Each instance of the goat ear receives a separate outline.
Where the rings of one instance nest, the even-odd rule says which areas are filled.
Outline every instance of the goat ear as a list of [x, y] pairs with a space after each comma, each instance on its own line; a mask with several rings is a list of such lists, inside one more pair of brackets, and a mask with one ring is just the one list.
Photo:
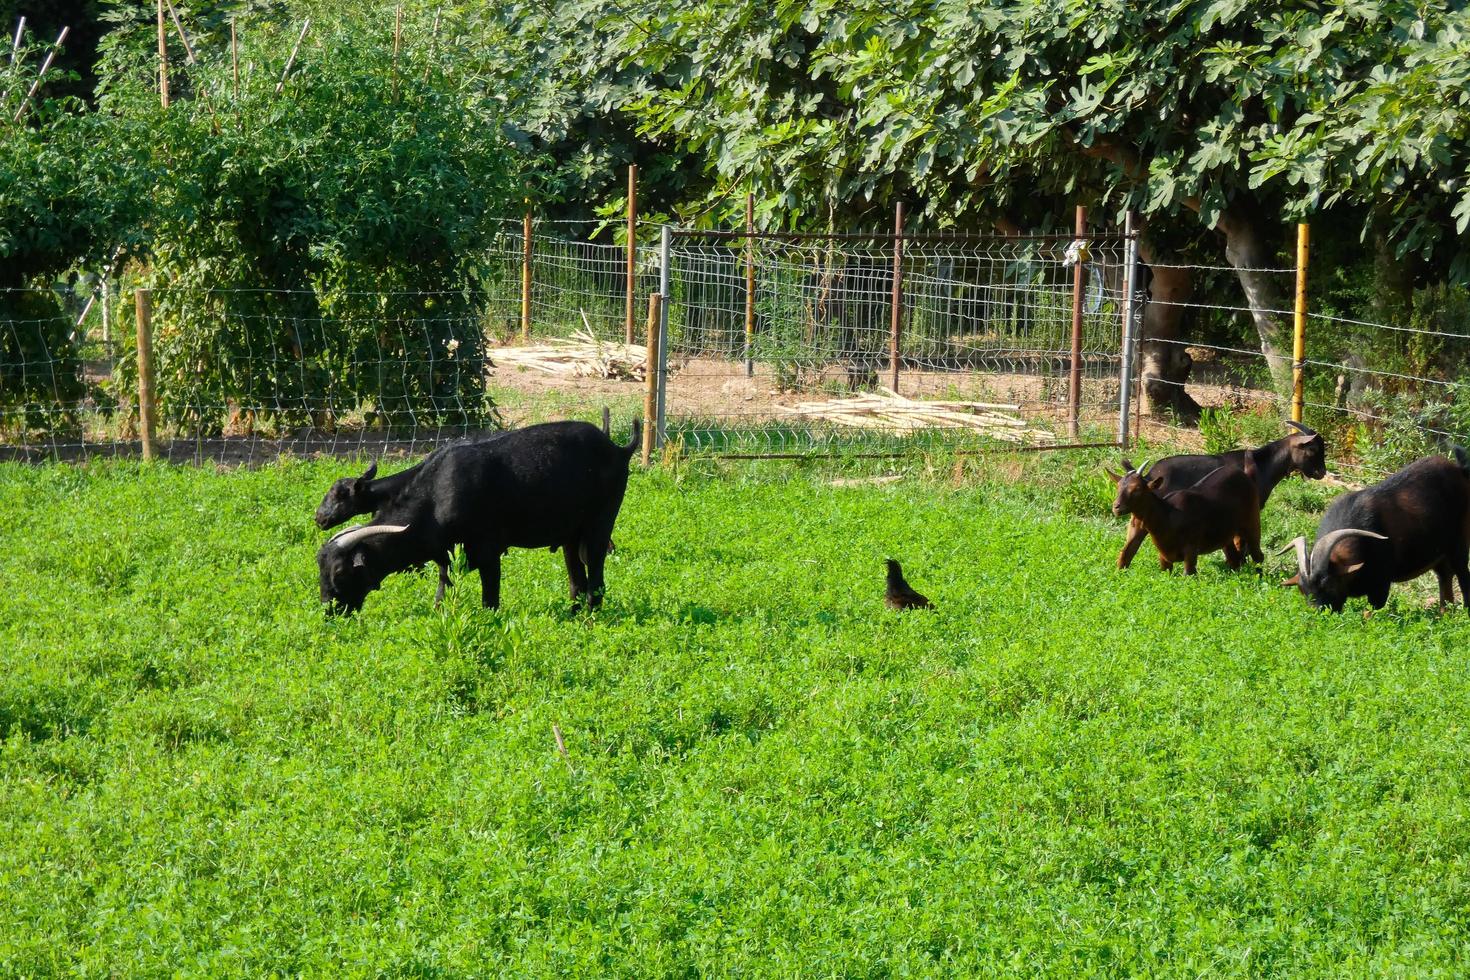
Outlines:
[[1164, 478], [1161, 476], [1148, 481], [1148, 485], [1153, 491], [1157, 493], [1163, 490], [1165, 483]]
[[359, 479], [361, 481], [371, 481], [376, 477], [377, 469], [377, 462], [375, 459]]
[[1341, 574], [1346, 575], [1352, 574], [1364, 567], [1364, 562], [1357, 562], [1341, 570]]
[[352, 567], [357, 568], [365, 567], [366, 563], [365, 554], [360, 551], [353, 555], [352, 563]]
[[1121, 482], [1122, 476], [1111, 469], [1107, 467], [1104, 467], [1104, 471], [1112, 483], [1116, 485]]
[[1286, 588], [1300, 585], [1300, 575], [1296, 574], [1285, 580], [1279, 583], [1279, 587]]
[[1121, 459], [1122, 464], [1126, 472], [1133, 472], [1135, 468], [1131, 461], [1125, 457]]

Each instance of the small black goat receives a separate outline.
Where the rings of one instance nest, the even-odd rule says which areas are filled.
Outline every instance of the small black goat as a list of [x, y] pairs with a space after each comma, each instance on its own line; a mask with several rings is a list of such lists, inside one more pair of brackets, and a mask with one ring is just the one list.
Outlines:
[[[1300, 423], [1288, 420], [1286, 424], [1296, 429], [1295, 433], [1250, 450], [1238, 450], [1216, 455], [1180, 455], [1159, 459], [1149, 471], [1148, 481], [1162, 480], [1159, 493], [1164, 496], [1197, 483], [1222, 465], [1243, 471], [1248, 460], [1254, 468], [1259, 507], [1263, 508], [1275, 487], [1293, 472], [1301, 472], [1310, 479], [1319, 480], [1325, 476], [1325, 444], [1321, 435]], [[1127, 568], [1147, 534], [1146, 528], [1136, 515], [1128, 526], [1126, 542], [1116, 562], [1119, 568]]]
[[1441, 606], [1454, 601], [1452, 578], [1458, 578], [1462, 598], [1470, 605], [1470, 458], [1463, 448], [1454, 446], [1454, 461], [1441, 456], [1419, 459], [1372, 486], [1336, 497], [1327, 509], [1318, 525], [1315, 544], [1308, 550], [1305, 537], [1298, 537], [1287, 546], [1296, 548], [1298, 573], [1281, 584], [1296, 585], [1312, 604], [1339, 612], [1348, 598], [1364, 595], [1375, 609], [1386, 605], [1392, 582], [1409, 581], [1433, 569], [1438, 579]]
[[1186, 574], [1195, 574], [1198, 556], [1222, 549], [1228, 568], [1238, 569], [1246, 552], [1258, 563], [1263, 559], [1259, 542], [1259, 505], [1253, 461], [1247, 456], [1244, 470], [1221, 465], [1190, 487], [1164, 495], [1162, 478], [1155, 479], [1152, 469], [1140, 473], [1126, 458], [1122, 461], [1128, 472], [1121, 475], [1106, 471], [1119, 490], [1113, 508], [1116, 515], [1132, 514], [1145, 528], [1158, 550], [1162, 569], [1170, 570], [1175, 562], [1183, 561]]
[[321, 598], [331, 611], [355, 612], [388, 575], [433, 561], [444, 568], [455, 545], [464, 547], [468, 568], [480, 571], [484, 606], [499, 606], [500, 558], [511, 547], [562, 547], [574, 602], [586, 597], [590, 608], [599, 606], [604, 589], [603, 568], [613, 527], [626, 489], [629, 461], [638, 444], [642, 425], [635, 419], [630, 443], [620, 447], [595, 426], [584, 422], [543, 423], [506, 433], [492, 441], [449, 446], [425, 459], [407, 485], [382, 506], [371, 523], [345, 531], [325, 543], [318, 553]]
[[409, 484], [428, 460], [452, 446], [482, 444], [501, 438], [507, 433], [497, 432], [488, 434], [466, 437], [434, 450], [419, 463], [400, 472], [377, 479], [377, 460], [373, 461], [361, 476], [339, 478], [329, 488], [315, 512], [314, 519], [319, 528], [325, 530], [341, 524], [355, 516], [374, 514]]

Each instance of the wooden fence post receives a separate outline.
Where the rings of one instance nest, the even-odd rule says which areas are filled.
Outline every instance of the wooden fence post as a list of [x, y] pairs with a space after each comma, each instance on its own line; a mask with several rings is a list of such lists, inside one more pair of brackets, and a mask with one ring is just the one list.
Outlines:
[[642, 465], [647, 466], [650, 462], [655, 438], [656, 416], [656, 395], [658, 379], [657, 369], [661, 319], [661, 294], [655, 291], [649, 297], [646, 338], [644, 425], [642, 436], [641, 459]]
[[1307, 299], [1307, 280], [1309, 253], [1309, 224], [1299, 222], [1298, 230], [1293, 359], [1293, 398], [1291, 414], [1292, 421], [1301, 422], [1303, 418], [1304, 400], [1304, 370]]
[[155, 442], [156, 410], [155, 382], [152, 345], [151, 314], [151, 290], [140, 288], [135, 291], [137, 336], [136, 348], [138, 368], [138, 392], [142, 455], [145, 460], [154, 459], [156, 454]]
[[532, 262], [532, 212], [528, 201], [523, 224], [523, 257], [521, 307], [521, 338], [523, 343], [528, 342], [531, 328]]
[[[1074, 440], [1078, 437], [1080, 418], [1082, 351], [1081, 345], [1083, 320], [1083, 296], [1086, 272], [1085, 265], [1085, 252], [1080, 245], [1074, 266], [1069, 384], [1068, 434]], [[1082, 243], [1087, 231], [1086, 208], [1080, 205], [1076, 209], [1075, 238], [1078, 243]]]
[[630, 164], [628, 168], [626, 265], [626, 307], [625, 344], [632, 345], [635, 340], [636, 244], [637, 196], [637, 176], [638, 168], [636, 164]]
[[745, 280], [746, 289], [745, 304], [745, 345], [744, 354], [747, 379], [753, 377], [753, 341], [755, 314], [754, 238], [754, 192], [748, 192], [746, 198]]
[[893, 245], [893, 260], [890, 337], [890, 365], [891, 369], [890, 390], [897, 394], [899, 386], [900, 358], [902, 314], [902, 271], [903, 253], [904, 207], [903, 202], [897, 202], [895, 212], [895, 225]]

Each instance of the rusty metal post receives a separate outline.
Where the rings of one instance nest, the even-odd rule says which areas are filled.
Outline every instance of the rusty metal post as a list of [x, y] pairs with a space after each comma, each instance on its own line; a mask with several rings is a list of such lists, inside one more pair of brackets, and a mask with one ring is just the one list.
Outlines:
[[[1080, 246], [1074, 267], [1069, 386], [1068, 434], [1074, 440], [1078, 437], [1080, 418], [1082, 351], [1081, 346], [1083, 318], [1083, 295], [1086, 272], [1085, 267], [1085, 252]], [[1075, 237], [1080, 244], [1086, 234], [1086, 208], [1079, 205], [1076, 209]]]
[[1305, 337], [1307, 306], [1307, 280], [1309, 253], [1309, 224], [1298, 223], [1298, 233], [1294, 326], [1293, 365], [1293, 398], [1291, 415], [1292, 421], [1301, 422], [1303, 418], [1304, 400], [1304, 377]]
[[170, 100], [166, 35], [163, 0], [157, 0], [157, 31], [159, 66], [159, 87], [161, 106], [164, 110], [170, 107]]
[[650, 463], [655, 441], [656, 416], [657, 412], [658, 360], [657, 354], [660, 344], [661, 310], [661, 293], [650, 293], [646, 329], [647, 352], [645, 362], [644, 426], [642, 435], [641, 458], [642, 465], [646, 466]]
[[899, 388], [900, 354], [902, 319], [902, 272], [903, 252], [904, 206], [900, 201], [895, 208], [895, 225], [893, 245], [893, 261], [890, 338], [890, 389], [896, 394]]
[[156, 402], [151, 323], [151, 290], [141, 287], [135, 291], [136, 315], [136, 349], [138, 369], [138, 390], [140, 427], [142, 454], [145, 460], [155, 459]]
[[745, 280], [746, 287], [745, 306], [745, 346], [744, 353], [746, 374], [747, 378], [753, 377], [753, 341], [755, 317], [754, 231], [754, 194], [748, 191], [746, 198]]
[[521, 303], [521, 338], [523, 343], [528, 342], [531, 328], [532, 262], [532, 212], [528, 201], [523, 224], [523, 257]]
[[628, 168], [626, 266], [626, 306], [625, 343], [632, 345], [635, 339], [636, 243], [637, 200], [637, 176], [638, 168], [636, 164], [630, 164]]

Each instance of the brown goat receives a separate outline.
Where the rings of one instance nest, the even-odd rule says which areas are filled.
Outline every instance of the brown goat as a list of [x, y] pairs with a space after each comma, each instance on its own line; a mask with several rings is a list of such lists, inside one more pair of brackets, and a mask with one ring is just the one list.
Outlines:
[[1257, 563], [1264, 561], [1260, 546], [1260, 508], [1253, 464], [1248, 459], [1244, 470], [1226, 466], [1219, 467], [1188, 488], [1164, 495], [1165, 480], [1140, 471], [1124, 458], [1125, 474], [1105, 471], [1119, 490], [1112, 509], [1116, 515], [1130, 514], [1143, 523], [1159, 554], [1161, 567], [1167, 571], [1177, 562], [1183, 562], [1186, 574], [1195, 574], [1198, 556], [1222, 549], [1227, 567], [1238, 570], [1246, 553]]

